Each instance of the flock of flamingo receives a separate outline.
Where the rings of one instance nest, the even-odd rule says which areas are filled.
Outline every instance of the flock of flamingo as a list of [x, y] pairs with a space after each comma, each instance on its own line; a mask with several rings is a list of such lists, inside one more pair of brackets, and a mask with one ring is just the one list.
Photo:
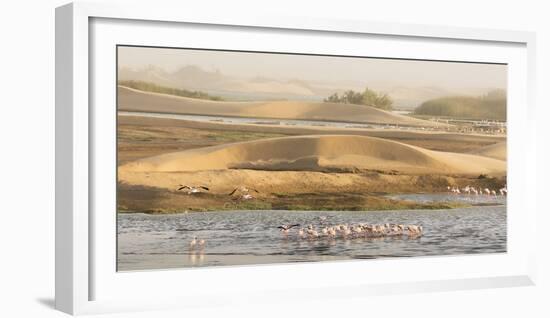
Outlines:
[[[258, 189], [248, 188], [244, 186], [239, 186], [229, 193], [228, 196], [232, 197], [239, 200], [248, 200], [256, 198], [250, 193], [252, 192], [259, 193]], [[186, 194], [191, 195], [208, 192], [211, 190], [205, 186], [195, 186], [181, 185], [181, 184], [177, 187], [176, 191], [184, 191]]]
[[[300, 227], [300, 224], [296, 224], [282, 225], [277, 227], [282, 235], [286, 238], [292, 233], [290, 229], [298, 228], [296, 233], [298, 238], [303, 239], [314, 240], [324, 238], [334, 239], [373, 238], [377, 238], [389, 236], [401, 236], [406, 235], [410, 237], [420, 237], [423, 233], [423, 227], [419, 225], [410, 225], [386, 223], [387, 224], [372, 224], [360, 223], [358, 224], [340, 224], [332, 226], [323, 226], [318, 229], [311, 224], [306, 227]], [[206, 245], [206, 240], [194, 236], [189, 245], [190, 250], [203, 250]]]
[[337, 239], [335, 238], [349, 239], [363, 237], [363, 238], [407, 235], [416, 237], [422, 235], [423, 231], [423, 227], [419, 225], [410, 225], [386, 223], [387, 224], [372, 224], [361, 223], [357, 224], [339, 224], [331, 226], [322, 226], [318, 229], [311, 224], [306, 227], [300, 227], [300, 224], [282, 225], [278, 227], [282, 235], [286, 237], [292, 233], [291, 228], [298, 228], [296, 232], [297, 237], [301, 239], [308, 239], [313, 240], [323, 238]]
[[[331, 226], [323, 225], [326, 220], [326, 216], [320, 217], [321, 225], [317, 228], [311, 224], [305, 227], [301, 227], [300, 224], [294, 224], [282, 225], [277, 227], [283, 236], [287, 237], [293, 233], [292, 229], [297, 227], [296, 236], [300, 239], [306, 239], [313, 240], [323, 238], [327, 238], [334, 239], [339, 238], [346, 239], [363, 237], [366, 238], [373, 237], [402, 236], [404, 235], [416, 237], [423, 235], [423, 227], [419, 225], [409, 225], [388, 223], [384, 224], [369, 224], [363, 223], [348, 225], [350, 224], [339, 224]], [[497, 196], [497, 190], [486, 188], [478, 188], [468, 185], [463, 188], [447, 186], [447, 189], [450, 193], [459, 194]], [[232, 192], [227, 195], [232, 196], [237, 194], [239, 199], [247, 200], [253, 198], [250, 192], [259, 192], [257, 190], [244, 187], [237, 187]], [[177, 191], [187, 190], [187, 194], [194, 194], [210, 190], [206, 187], [202, 186], [186, 186], [180, 185]], [[206, 241], [195, 236], [189, 243], [190, 250], [203, 250], [206, 245]], [[502, 196], [506, 196], [508, 192], [506, 185], [502, 188], [498, 189], [498, 193]]]
[[[497, 191], [493, 189], [486, 188], [482, 189], [483, 188], [477, 188], [467, 185], [466, 187], [462, 188], [447, 186], [447, 190], [451, 193], [456, 194], [481, 195], [493, 196], [497, 196]], [[506, 184], [503, 188], [498, 189], [500, 195], [502, 196], [506, 196], [508, 192]]]

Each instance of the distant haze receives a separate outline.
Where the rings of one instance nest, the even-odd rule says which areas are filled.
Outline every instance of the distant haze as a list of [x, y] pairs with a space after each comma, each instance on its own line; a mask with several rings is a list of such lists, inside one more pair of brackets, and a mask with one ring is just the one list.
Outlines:
[[405, 60], [366, 58], [237, 52], [135, 47], [119, 47], [118, 52], [119, 80], [142, 80], [179, 88], [202, 91], [228, 98], [241, 99], [298, 99], [320, 100], [333, 93], [351, 89], [360, 91], [368, 87], [387, 93], [393, 98], [397, 107], [408, 108], [416, 107], [425, 100], [450, 95], [480, 95], [495, 89], [506, 89], [507, 81], [507, 67], [503, 65]]

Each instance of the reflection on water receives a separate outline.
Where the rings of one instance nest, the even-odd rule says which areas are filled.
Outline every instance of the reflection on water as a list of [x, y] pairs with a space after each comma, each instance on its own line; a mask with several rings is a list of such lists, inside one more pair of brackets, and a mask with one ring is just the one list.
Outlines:
[[[183, 267], [273, 263], [373, 258], [506, 252], [506, 207], [504, 198], [478, 198], [478, 200], [500, 200], [498, 206], [478, 206], [447, 210], [417, 210], [368, 212], [256, 211], [211, 212], [167, 215], [118, 214], [118, 260], [119, 270], [152, 269]], [[418, 224], [424, 226], [424, 235], [416, 238], [404, 236], [371, 238], [337, 239], [322, 238], [315, 240], [299, 239], [294, 231], [285, 238], [276, 227], [282, 224], [322, 225], [319, 216], [327, 216], [327, 224], [352, 223], [389, 223]], [[410, 200], [445, 200], [446, 195], [407, 195]], [[188, 244], [195, 236], [205, 239], [207, 245], [202, 249], [191, 249]], [[453, 200], [460, 199], [452, 195]]]

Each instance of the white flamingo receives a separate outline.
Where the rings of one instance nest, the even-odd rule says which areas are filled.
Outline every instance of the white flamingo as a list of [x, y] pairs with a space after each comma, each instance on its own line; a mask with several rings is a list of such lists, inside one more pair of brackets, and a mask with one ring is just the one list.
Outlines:
[[204, 248], [205, 244], [206, 246], [206, 241], [203, 239], [199, 239], [197, 243], [200, 248]]
[[503, 196], [507, 195], [507, 191], [506, 187], [499, 189], [499, 191], [501, 195], [502, 196]]
[[254, 198], [252, 195], [247, 193], [247, 194], [242, 195], [241, 198], [243, 200], [249, 200]]
[[422, 230], [422, 226], [414, 225], [409, 225], [408, 224], [407, 229], [409, 232], [409, 234], [414, 235], [421, 234], [423, 229]]
[[317, 238], [319, 237], [319, 233], [315, 230], [308, 230], [308, 234], [309, 234], [311, 238]]
[[195, 247], [197, 244], [197, 238], [195, 235], [194, 238], [190, 241], [189, 245], [190, 249], [196, 248]]

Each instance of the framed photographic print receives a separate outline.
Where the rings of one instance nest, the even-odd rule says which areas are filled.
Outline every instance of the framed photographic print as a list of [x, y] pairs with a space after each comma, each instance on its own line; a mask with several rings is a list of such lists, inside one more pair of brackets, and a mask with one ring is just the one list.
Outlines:
[[[236, 17], [189, 15], [166, 7], [153, 12], [139, 5], [123, 9], [107, 5], [72, 4], [56, 9], [56, 308], [72, 314], [230, 303], [243, 296], [261, 301], [342, 297], [412, 291], [466, 289], [532, 284], [534, 255], [529, 243], [534, 238], [535, 194], [527, 189], [536, 183], [534, 162], [533, 43], [532, 33], [372, 23], [358, 21], [304, 20], [281, 17]], [[315, 292], [299, 293], [304, 287]]]

